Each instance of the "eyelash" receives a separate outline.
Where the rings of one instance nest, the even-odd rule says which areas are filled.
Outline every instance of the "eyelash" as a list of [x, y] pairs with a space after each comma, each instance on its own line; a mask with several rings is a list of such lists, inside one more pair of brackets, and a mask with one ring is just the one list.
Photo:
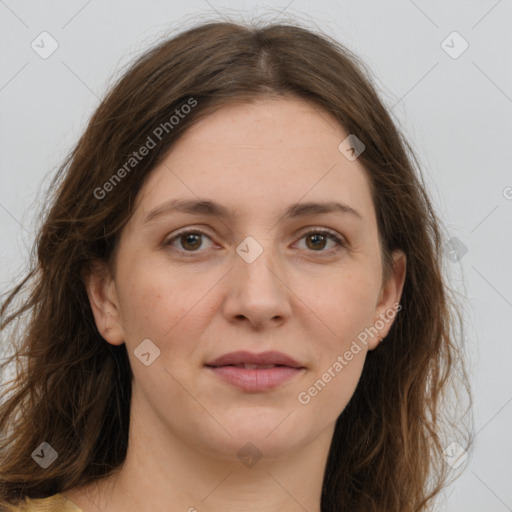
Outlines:
[[[299, 240], [311, 235], [318, 234], [326, 236], [335, 241], [338, 246], [333, 249], [325, 251], [307, 251], [313, 253], [317, 252], [321, 254], [332, 254], [337, 252], [346, 247], [346, 245], [342, 239], [333, 231], [323, 228], [314, 228], [314, 229], [303, 234], [299, 239]], [[189, 234], [196, 234], [204, 236], [211, 239], [211, 238], [207, 233], [200, 229], [187, 229], [177, 233], [170, 238], [169, 238], [164, 242], [164, 246], [181, 253], [187, 257], [191, 257], [200, 252], [201, 251], [184, 251], [172, 247], [173, 242], [183, 236]]]

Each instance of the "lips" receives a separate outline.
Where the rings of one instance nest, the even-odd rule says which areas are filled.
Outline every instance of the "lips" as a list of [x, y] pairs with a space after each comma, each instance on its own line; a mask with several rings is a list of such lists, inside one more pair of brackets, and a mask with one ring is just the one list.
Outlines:
[[255, 354], [245, 351], [239, 351], [226, 354], [206, 364], [206, 366], [213, 367], [233, 366], [248, 369], [267, 369], [282, 366], [299, 369], [304, 367], [291, 357], [283, 353], [276, 351], [267, 351], [259, 354]]
[[217, 377], [245, 392], [263, 392], [271, 390], [300, 377], [306, 371], [305, 367], [289, 356], [278, 351], [269, 351], [258, 354], [242, 351], [224, 355], [206, 364], [207, 370]]

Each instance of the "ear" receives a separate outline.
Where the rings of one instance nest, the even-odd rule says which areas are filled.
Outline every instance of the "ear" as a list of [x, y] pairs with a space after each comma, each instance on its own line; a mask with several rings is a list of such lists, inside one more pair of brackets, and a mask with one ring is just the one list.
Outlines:
[[398, 312], [401, 308], [399, 304], [405, 280], [406, 272], [406, 256], [404, 252], [400, 250], [395, 250], [392, 254], [392, 274], [386, 283], [382, 286], [377, 304], [372, 326], [378, 331], [378, 335], [372, 336], [368, 344], [369, 350], [373, 350], [386, 337], [389, 332]]
[[124, 331], [121, 320], [119, 304], [116, 291], [115, 282], [106, 263], [101, 261], [95, 261], [91, 267], [86, 271], [82, 272], [82, 278], [87, 292], [97, 328], [105, 340], [114, 345], [121, 345], [124, 341]]

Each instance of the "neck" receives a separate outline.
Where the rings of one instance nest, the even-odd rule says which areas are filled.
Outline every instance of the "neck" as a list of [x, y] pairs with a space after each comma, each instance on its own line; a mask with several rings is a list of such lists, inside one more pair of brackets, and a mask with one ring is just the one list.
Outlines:
[[313, 433], [309, 442], [278, 457], [268, 458], [252, 443], [234, 443], [242, 449], [216, 451], [211, 447], [191, 443], [170, 434], [169, 429], [157, 421], [145, 421], [143, 413], [130, 418], [130, 435], [126, 459], [121, 467], [107, 477], [81, 488], [62, 493], [86, 512], [139, 512], [144, 509], [159, 512], [198, 512], [207, 511], [238, 512], [242, 509], [246, 512], [300, 512], [320, 512], [320, 504], [323, 476], [334, 429], [334, 422], [319, 433]]

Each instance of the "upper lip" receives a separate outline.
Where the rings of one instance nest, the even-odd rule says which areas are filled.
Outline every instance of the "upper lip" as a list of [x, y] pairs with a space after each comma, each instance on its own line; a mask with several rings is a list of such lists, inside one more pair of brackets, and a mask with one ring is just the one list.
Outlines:
[[271, 364], [280, 365], [296, 368], [304, 368], [301, 364], [286, 354], [276, 351], [268, 351], [257, 354], [243, 351], [234, 352], [228, 353], [210, 362], [206, 363], [206, 366], [224, 366], [242, 364], [248, 364], [267, 365]]

